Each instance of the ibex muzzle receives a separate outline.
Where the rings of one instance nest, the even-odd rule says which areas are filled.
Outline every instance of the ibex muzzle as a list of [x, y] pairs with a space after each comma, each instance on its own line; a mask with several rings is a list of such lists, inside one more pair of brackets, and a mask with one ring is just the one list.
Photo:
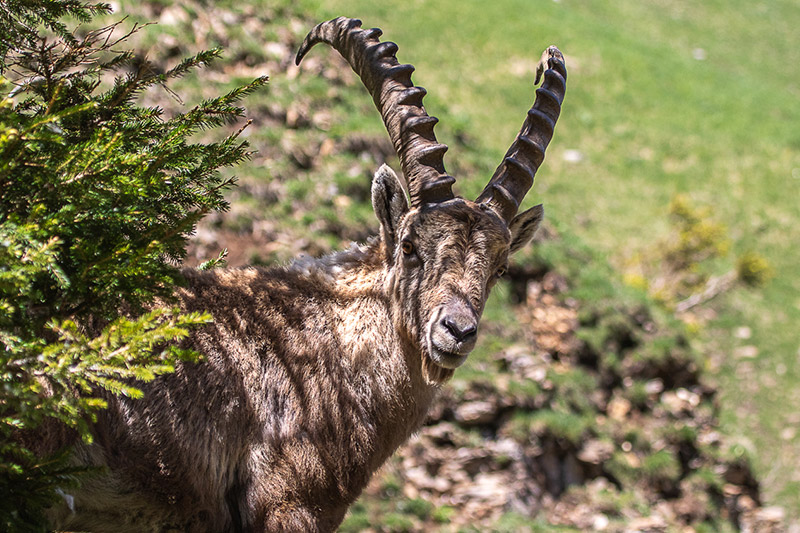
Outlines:
[[456, 296], [448, 303], [436, 308], [432, 319], [429, 324], [429, 337], [431, 345], [432, 356], [438, 364], [447, 368], [454, 368], [459, 366], [468, 353], [474, 348], [477, 338], [479, 317], [476, 310], [467, 302], [466, 298]]
[[345, 57], [367, 87], [382, 116], [401, 163], [408, 190], [388, 166], [380, 167], [372, 184], [372, 201], [381, 233], [365, 245], [322, 258], [299, 260], [288, 267], [185, 271], [188, 286], [176, 292], [184, 310], [210, 310], [215, 323], [194, 333], [186, 344], [206, 355], [200, 364], [180, 364], [174, 373], [140, 385], [145, 394], [143, 399], [108, 396], [109, 408], [98, 415], [95, 444], [77, 446], [76, 455], [81, 462], [105, 467], [110, 474], [75, 493], [74, 514], [66, 509], [60, 529], [103, 531], [334, 531], [378, 467], [421, 425], [436, 391], [475, 347], [481, 315], [490, 290], [507, 267], [508, 257], [531, 239], [543, 216], [541, 205], [517, 214], [551, 138], [565, 90], [566, 71], [559, 50], [549, 47], [540, 66], [545, 80], [517, 138], [476, 202], [456, 197], [442, 161], [447, 147], [437, 142], [433, 130], [436, 119], [427, 115], [421, 101], [426, 91], [411, 84], [412, 66], [397, 63], [395, 43], [379, 42], [380, 30], [362, 30], [358, 20], [340, 18], [320, 24], [309, 33], [298, 54], [298, 62], [318, 41], [330, 44]]

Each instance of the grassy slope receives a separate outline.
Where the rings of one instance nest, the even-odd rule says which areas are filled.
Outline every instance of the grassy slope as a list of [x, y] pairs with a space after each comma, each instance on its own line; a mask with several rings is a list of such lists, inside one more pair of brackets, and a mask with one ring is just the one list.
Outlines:
[[[452, 150], [447, 159], [451, 167], [463, 156], [490, 172], [513, 137], [532, 96], [531, 74], [539, 53], [549, 43], [557, 43], [567, 55], [570, 76], [568, 98], [548, 160], [537, 179], [536, 193], [527, 202], [545, 201], [549, 218], [575, 232], [618, 264], [667, 233], [666, 207], [673, 194], [686, 191], [696, 202], [712, 206], [716, 216], [730, 228], [736, 252], [753, 248], [767, 257], [775, 270], [773, 282], [762, 291], [736, 291], [715, 305], [720, 315], [699, 335], [714, 363], [709, 363], [723, 386], [723, 422], [728, 432], [738, 436], [753, 451], [764, 480], [767, 498], [792, 508], [800, 508], [800, 478], [796, 479], [800, 435], [794, 434], [800, 408], [797, 325], [800, 321], [800, 258], [797, 201], [800, 191], [799, 69], [800, 53], [795, 31], [800, 23], [800, 5], [793, 2], [696, 2], [664, 0], [657, 2], [532, 2], [528, 0], [462, 1], [420, 2], [370, 2], [362, 0], [334, 0], [314, 9], [320, 20], [341, 14], [359, 17], [401, 44], [400, 59], [416, 64], [415, 82], [430, 89], [426, 107], [444, 121], [437, 131], [444, 143], [462, 128], [485, 148], [467, 154]], [[758, 356], [744, 361], [732, 355], [741, 343], [758, 346]], [[566, 163], [562, 156], [566, 149], [578, 149], [586, 156], [581, 163]], [[475, 194], [483, 181], [477, 177], [461, 184], [461, 193]], [[753, 338], [741, 341], [730, 334], [737, 326], [750, 326]], [[361, 118], [364, 128], [380, 128], [378, 122]], [[706, 59], [694, 59], [701, 48]]]

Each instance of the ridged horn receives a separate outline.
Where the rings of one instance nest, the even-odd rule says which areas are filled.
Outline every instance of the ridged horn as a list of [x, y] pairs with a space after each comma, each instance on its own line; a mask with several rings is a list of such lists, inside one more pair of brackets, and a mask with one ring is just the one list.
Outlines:
[[544, 81], [541, 87], [536, 90], [535, 100], [518, 135], [505, 155], [504, 159], [476, 201], [487, 204], [508, 223], [514, 218], [524, 197], [533, 184], [535, 174], [544, 159], [545, 150], [553, 136], [554, 128], [560, 114], [561, 106], [565, 95], [567, 74], [562, 53], [554, 46], [550, 46], [544, 52], [538, 65], [535, 84], [539, 82], [544, 70]]
[[399, 63], [395, 55], [398, 48], [394, 42], [379, 42], [382, 31], [376, 28], [367, 30], [361, 29], [361, 20], [340, 17], [319, 24], [307, 35], [297, 54], [296, 61], [297, 65], [314, 45], [321, 42], [329, 44], [343, 56], [358, 75], [371, 95], [380, 113], [398, 156], [409, 187], [412, 207], [417, 207], [424, 204], [441, 202], [453, 198], [452, 185], [456, 179], [446, 173], [443, 161], [447, 146], [437, 142], [433, 129], [438, 120], [428, 115], [421, 102], [426, 93], [425, 88], [414, 86], [410, 79], [414, 66]]

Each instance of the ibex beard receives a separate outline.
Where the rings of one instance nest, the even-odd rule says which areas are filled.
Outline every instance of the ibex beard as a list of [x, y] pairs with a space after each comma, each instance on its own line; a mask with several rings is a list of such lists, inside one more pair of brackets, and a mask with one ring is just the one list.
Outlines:
[[180, 365], [174, 373], [140, 386], [146, 395], [140, 400], [111, 396], [95, 427], [95, 444], [77, 446], [76, 457], [83, 463], [106, 467], [108, 474], [86, 483], [75, 494], [72, 508], [53, 513], [59, 527], [97, 531], [332, 531], [340, 524], [347, 509], [383, 462], [419, 427], [436, 392], [475, 347], [481, 314], [491, 289], [507, 267], [509, 256], [530, 241], [543, 217], [541, 205], [517, 214], [551, 139], [565, 91], [566, 72], [560, 51], [550, 46], [541, 58], [544, 82], [516, 140], [481, 195], [474, 202], [455, 196], [442, 160], [447, 146], [437, 143], [432, 129], [436, 119], [427, 115], [421, 103], [425, 90], [410, 83], [411, 66], [397, 63], [395, 43], [379, 42], [380, 30], [362, 30], [358, 20], [340, 18], [317, 25], [302, 44], [297, 62], [318, 42], [328, 43], [346, 58], [374, 98], [399, 157], [406, 184], [387, 166], [380, 167], [372, 182], [372, 202], [381, 233], [366, 244], [319, 259], [299, 259], [288, 267], [184, 271], [189, 284], [177, 294], [184, 310], [209, 310], [215, 323], [197, 331], [187, 344], [205, 356], [201, 363]]

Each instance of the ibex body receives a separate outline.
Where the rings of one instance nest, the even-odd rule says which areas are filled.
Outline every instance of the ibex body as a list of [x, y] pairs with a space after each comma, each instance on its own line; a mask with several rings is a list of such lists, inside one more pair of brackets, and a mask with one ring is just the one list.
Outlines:
[[518, 137], [482, 194], [473, 202], [455, 196], [441, 159], [447, 147], [435, 141], [433, 119], [420, 104], [425, 91], [410, 82], [411, 66], [397, 64], [394, 43], [379, 43], [380, 30], [361, 30], [359, 21], [341, 18], [318, 25], [302, 45], [298, 60], [318, 41], [332, 45], [349, 61], [375, 100], [399, 156], [408, 186], [409, 205], [404, 187], [389, 167], [381, 167], [372, 184], [372, 203], [382, 229], [368, 244], [316, 260], [298, 260], [287, 268], [187, 271], [188, 286], [177, 293], [184, 310], [210, 310], [215, 323], [195, 333], [189, 344], [206, 356], [201, 364], [184, 364], [173, 374], [144, 385], [144, 399], [109, 398], [110, 407], [98, 419], [95, 444], [77, 449], [82, 462], [106, 466], [109, 473], [83, 486], [61, 525], [95, 531], [334, 531], [375, 470], [419, 427], [439, 385], [448, 379], [474, 347], [480, 317], [490, 290], [507, 265], [508, 256], [530, 240], [542, 217], [541, 205], [517, 215], [517, 207], [530, 187], [552, 133], [564, 94], [566, 73], [560, 52], [552, 46], [543, 55], [544, 83]]

